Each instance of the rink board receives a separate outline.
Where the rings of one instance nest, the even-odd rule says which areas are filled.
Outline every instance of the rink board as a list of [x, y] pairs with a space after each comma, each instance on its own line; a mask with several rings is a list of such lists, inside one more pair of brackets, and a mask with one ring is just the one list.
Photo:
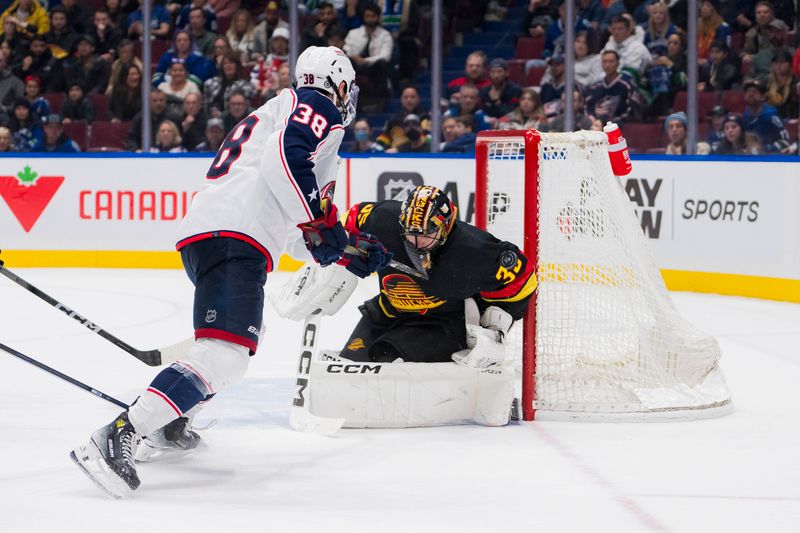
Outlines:
[[[791, 158], [719, 158], [635, 156], [633, 174], [622, 179], [669, 288], [800, 301], [800, 217], [796, 205], [800, 199], [800, 163]], [[207, 155], [161, 156], [121, 154], [85, 154], [69, 157], [40, 157], [30, 153], [23, 157], [0, 157], [0, 247], [8, 266], [180, 268], [180, 258], [174, 250], [176, 228], [202, 183], [211, 158]], [[474, 158], [430, 155], [421, 157], [346, 157], [340, 166], [336, 201], [342, 209], [360, 201], [396, 198], [415, 185], [426, 183], [441, 187], [458, 203], [461, 220], [474, 221]], [[299, 264], [284, 255], [278, 268], [295, 269]]]

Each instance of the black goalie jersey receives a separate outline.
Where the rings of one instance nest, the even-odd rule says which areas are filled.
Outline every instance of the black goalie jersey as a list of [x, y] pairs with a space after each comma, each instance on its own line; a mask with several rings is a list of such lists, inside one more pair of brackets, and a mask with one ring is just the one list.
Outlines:
[[[523, 316], [536, 285], [531, 264], [514, 244], [499, 240], [489, 233], [464, 222], [457, 222], [445, 242], [432, 252], [432, 266], [428, 273], [430, 279], [424, 280], [388, 267], [379, 272], [379, 294], [362, 306], [362, 318], [342, 351], [342, 356], [359, 361], [390, 361], [400, 357], [407, 361], [449, 361], [451, 353], [465, 348], [464, 299], [473, 297], [482, 311], [491, 304], [504, 309], [516, 320]], [[353, 206], [347, 216], [346, 226], [351, 232], [356, 229], [375, 235], [394, 256], [395, 260], [408, 265], [412, 264], [404, 245], [399, 223], [401, 201], [384, 201], [375, 203], [363, 203]]]

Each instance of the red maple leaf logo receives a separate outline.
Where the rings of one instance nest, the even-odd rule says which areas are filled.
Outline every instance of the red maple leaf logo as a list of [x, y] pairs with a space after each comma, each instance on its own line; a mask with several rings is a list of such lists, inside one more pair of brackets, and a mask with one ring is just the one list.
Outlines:
[[64, 181], [64, 176], [39, 176], [27, 166], [15, 176], [0, 176], [0, 194], [8, 205], [11, 210], [26, 232], [29, 232]]

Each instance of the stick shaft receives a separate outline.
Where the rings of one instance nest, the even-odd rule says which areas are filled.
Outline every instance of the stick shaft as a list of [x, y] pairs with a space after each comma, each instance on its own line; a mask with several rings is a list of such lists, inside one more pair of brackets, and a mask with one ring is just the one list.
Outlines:
[[65, 381], [94, 395], [100, 398], [116, 405], [122, 408], [127, 409], [129, 405], [88, 385], [81, 382], [20, 352], [1, 343], [0, 344], [0, 349], [28, 363]]

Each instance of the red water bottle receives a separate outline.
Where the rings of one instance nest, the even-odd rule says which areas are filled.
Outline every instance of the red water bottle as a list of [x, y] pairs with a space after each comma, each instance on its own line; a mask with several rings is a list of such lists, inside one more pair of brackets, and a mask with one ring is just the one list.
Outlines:
[[632, 166], [626, 141], [622, 135], [620, 128], [616, 123], [611, 122], [607, 122], [603, 129], [608, 138], [608, 147], [609, 157], [613, 173], [617, 176], [626, 176], [631, 172]]

